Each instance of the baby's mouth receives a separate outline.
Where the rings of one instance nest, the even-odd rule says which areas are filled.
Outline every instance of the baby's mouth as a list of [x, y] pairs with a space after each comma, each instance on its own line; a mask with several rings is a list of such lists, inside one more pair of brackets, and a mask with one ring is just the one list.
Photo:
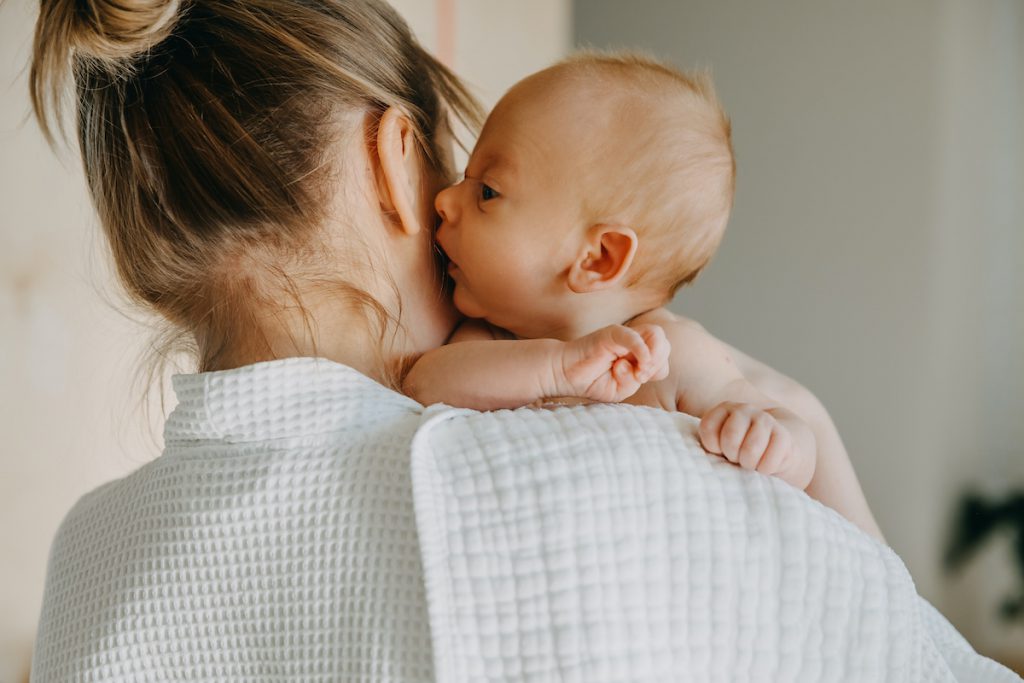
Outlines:
[[435, 241], [434, 245], [442, 270], [450, 277], [454, 271], [458, 270], [457, 264], [450, 258], [439, 242]]
[[446, 270], [450, 271], [452, 267], [457, 267], [457, 266], [438, 241], [435, 240], [434, 244], [442, 263], [445, 267]]

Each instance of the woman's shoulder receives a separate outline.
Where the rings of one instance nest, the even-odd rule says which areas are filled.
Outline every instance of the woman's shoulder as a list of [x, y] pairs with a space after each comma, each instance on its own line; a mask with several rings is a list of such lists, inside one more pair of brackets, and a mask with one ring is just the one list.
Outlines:
[[105, 522], [104, 517], [112, 505], [125, 501], [132, 489], [138, 487], [147, 477], [156, 461], [151, 461], [120, 478], [114, 479], [101, 484], [81, 495], [65, 514], [58, 528], [55, 544], [70, 533], [76, 535], [85, 527]]
[[481, 452], [510, 454], [512, 458], [525, 460], [561, 452], [576, 452], [580, 448], [602, 450], [608, 447], [640, 451], [652, 438], [691, 441], [696, 432], [696, 424], [691, 416], [641, 405], [597, 403], [586, 404], [532, 406], [483, 412], [439, 406], [428, 409], [427, 415], [436, 411], [434, 419], [426, 419], [417, 433], [413, 448], [414, 459], [419, 446], [428, 443], [435, 452], [445, 452], [447, 457], [459, 458], [459, 453]]
[[[255, 625], [262, 632], [302, 632], [310, 639], [308, 609], [268, 610], [264, 606], [280, 598], [284, 586], [295, 586], [296, 576], [308, 581], [310, 590], [297, 597], [331, 614], [373, 611], [375, 621], [380, 613], [425, 614], [420, 595], [408, 587], [420, 583], [408, 451], [419, 417], [411, 414], [407, 423], [382, 422], [338, 432], [331, 423], [312, 422], [332, 429], [319, 433], [303, 424], [304, 436], [235, 443], [211, 440], [174, 443], [157, 459], [84, 495], [67, 513], [51, 545], [37, 644], [46, 680], [85, 679], [59, 667], [88, 671], [105, 656], [146, 662], [160, 681], [174, 676], [145, 658], [155, 643], [142, 637], [126, 645], [115, 638], [124, 628], [123, 614], [145, 614], [150, 633], [160, 636], [196, 613], [211, 614], [212, 618]], [[182, 653], [199, 653], [208, 647], [208, 633], [174, 634]], [[238, 641], [226, 649], [232, 661], [245, 661], [259, 645]], [[367, 594], [335, 589], [355, 579]], [[66, 659], [63, 652], [89, 652], [89, 661]], [[252, 598], [239, 603], [226, 598], [241, 591]], [[367, 567], [386, 567], [390, 570], [370, 576]]]

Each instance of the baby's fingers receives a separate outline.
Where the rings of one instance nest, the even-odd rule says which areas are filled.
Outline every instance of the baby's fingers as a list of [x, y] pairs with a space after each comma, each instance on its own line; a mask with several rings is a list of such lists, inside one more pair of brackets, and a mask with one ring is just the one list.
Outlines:
[[699, 435], [704, 449], [711, 453], [718, 454], [723, 454], [722, 447], [720, 441], [720, 433], [723, 425], [730, 415], [729, 405], [725, 402], [714, 407], [703, 416], [699, 426]]
[[774, 418], [766, 412], [759, 412], [751, 418], [749, 428], [738, 450], [738, 463], [745, 469], [757, 469], [761, 471], [762, 460], [771, 439], [775, 422]]
[[671, 345], [662, 327], [658, 325], [646, 324], [640, 325], [633, 329], [640, 333], [650, 351], [650, 362], [648, 367], [644, 368], [644, 381], [665, 379], [669, 372], [669, 358], [671, 350]]
[[764, 474], [778, 474], [786, 465], [790, 459], [790, 454], [792, 450], [792, 440], [789, 432], [784, 429], [778, 428], [773, 430], [768, 444], [757, 470]]
[[733, 463], [740, 464], [739, 454], [740, 448], [751, 424], [750, 416], [745, 410], [734, 407], [735, 403], [730, 405], [729, 415], [722, 426], [719, 435], [719, 442], [724, 456]]
[[621, 325], [610, 326], [611, 339], [617, 345], [616, 354], [625, 358], [633, 365], [633, 373], [640, 380], [640, 374], [643, 369], [650, 365], [651, 359], [651, 352], [643, 336], [635, 330]]
[[640, 382], [636, 381], [631, 365], [627, 360], [620, 358], [614, 362], [612, 369], [612, 373], [616, 387], [616, 394], [612, 400], [616, 402], [622, 401], [636, 393], [640, 386]]

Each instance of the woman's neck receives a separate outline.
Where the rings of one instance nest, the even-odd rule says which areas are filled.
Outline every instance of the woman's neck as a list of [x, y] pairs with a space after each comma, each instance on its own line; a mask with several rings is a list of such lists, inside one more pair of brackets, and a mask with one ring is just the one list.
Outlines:
[[[388, 352], [382, 344], [382, 335], [370, 321], [369, 312], [350, 300], [347, 293], [336, 293], [332, 296], [322, 291], [315, 294], [276, 299], [283, 304], [273, 307], [265, 306], [246, 329], [234, 329], [224, 341], [219, 352], [209, 344], [197, 338], [202, 354], [202, 371], [231, 369], [259, 362], [295, 357], [320, 357], [346, 365], [378, 381], [384, 382], [389, 376], [388, 368], [395, 365], [401, 354]], [[387, 331], [383, 340], [393, 339], [394, 335]]]

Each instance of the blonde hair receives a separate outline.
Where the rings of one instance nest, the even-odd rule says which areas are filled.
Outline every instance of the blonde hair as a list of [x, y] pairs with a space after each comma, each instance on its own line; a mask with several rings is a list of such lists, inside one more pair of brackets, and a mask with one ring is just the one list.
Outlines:
[[[112, 254], [118, 277], [133, 301], [157, 312], [170, 323], [170, 340], [189, 343], [201, 370], [218, 368], [244, 338], [250, 355], [269, 357], [271, 351], [260, 324], [270, 281], [299, 302], [292, 275], [314, 267], [318, 233], [327, 209], [328, 183], [337, 171], [324, 156], [331, 140], [347, 131], [338, 130], [338, 112], [382, 113], [394, 105], [411, 119], [425, 164], [446, 175], [439, 135], [451, 111], [472, 130], [480, 124], [481, 108], [456, 77], [418, 45], [403, 19], [387, 3], [376, 0], [320, 0], [313, 2], [270, 0], [43, 0], [36, 29], [30, 80], [34, 111], [48, 140], [54, 144], [54, 120], [62, 133], [65, 83], [72, 78], [76, 130], [88, 185]], [[329, 284], [378, 323], [382, 336], [391, 314], [356, 283], [332, 276]]]
[[693, 281], [710, 260], [720, 244], [729, 217], [735, 192], [736, 167], [731, 140], [731, 123], [717, 97], [710, 75], [705, 71], [685, 71], [636, 52], [601, 52], [586, 50], [573, 55], [553, 68], [563, 76], [601, 86], [600, 96], [620, 120], [629, 122], [629, 140], [611, 140], [595, 145], [595, 167], [613, 167], [623, 182], [589, 197], [587, 212], [593, 221], [623, 221], [635, 228], [641, 237], [629, 282], [665, 292], [669, 299], [680, 287]]

